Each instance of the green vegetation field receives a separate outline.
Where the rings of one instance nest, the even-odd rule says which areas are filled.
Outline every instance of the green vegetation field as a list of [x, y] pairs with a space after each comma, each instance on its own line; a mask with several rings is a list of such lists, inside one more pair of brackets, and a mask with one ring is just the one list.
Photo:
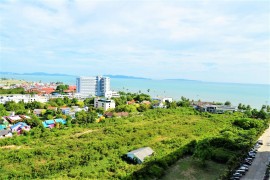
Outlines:
[[177, 180], [181, 179], [190, 180], [194, 180], [198, 179], [203, 180], [211, 180], [218, 179], [219, 175], [223, 173], [224, 169], [226, 169], [226, 165], [219, 163], [218, 163], [211, 161], [207, 161], [207, 166], [202, 165], [199, 161], [191, 157], [186, 157], [182, 159], [181, 159], [167, 171], [166, 170], [166, 175], [161, 179], [164, 180]]
[[[207, 165], [207, 159], [211, 159], [225, 165], [220, 167], [228, 167], [232, 165], [232, 159], [236, 158], [250, 147], [258, 136], [266, 127], [267, 121], [246, 118], [240, 113], [218, 115], [218, 114], [199, 113], [191, 108], [178, 108], [176, 109], [157, 109], [151, 110], [125, 118], [117, 118], [107, 119], [102, 123], [96, 123], [85, 125], [85, 127], [65, 127], [50, 130], [42, 128], [35, 128], [24, 136], [15, 137], [8, 139], [0, 139], [0, 173], [1, 179], [38, 179], [42, 178], [49, 179], [66, 179], [70, 178], [87, 179], [144, 179], [157, 177], [161, 177], [165, 174], [167, 169], [182, 157], [189, 154], [199, 158], [200, 162]], [[130, 164], [125, 160], [124, 155], [130, 151], [144, 146], [149, 146], [155, 151], [155, 155], [149, 158], [141, 165]]]

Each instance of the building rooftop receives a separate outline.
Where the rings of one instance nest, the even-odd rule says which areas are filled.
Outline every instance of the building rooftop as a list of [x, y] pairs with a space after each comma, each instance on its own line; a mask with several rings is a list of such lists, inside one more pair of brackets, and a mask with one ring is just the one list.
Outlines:
[[149, 147], [142, 147], [144, 148], [140, 148], [136, 150], [134, 150], [132, 151], [127, 153], [127, 155], [133, 155], [142, 162], [144, 161], [144, 158], [149, 156], [153, 154], [155, 152]]

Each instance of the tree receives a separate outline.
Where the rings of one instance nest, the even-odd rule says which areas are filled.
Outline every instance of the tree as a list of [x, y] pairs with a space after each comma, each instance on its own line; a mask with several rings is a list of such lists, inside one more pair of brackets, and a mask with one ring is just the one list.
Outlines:
[[35, 116], [31, 116], [31, 119], [25, 119], [25, 123], [31, 126], [31, 128], [36, 127], [42, 127], [42, 122], [39, 118]]
[[100, 107], [101, 108], [97, 108], [96, 111], [96, 112], [100, 114], [104, 114], [104, 109]]
[[5, 108], [1, 103], [0, 106], [0, 116], [7, 116], [8, 114], [8, 113]]
[[177, 102], [177, 106], [184, 107], [189, 107], [190, 105], [190, 100], [182, 96], [181, 99], [182, 100]]
[[58, 85], [56, 89], [57, 92], [63, 93], [64, 91], [65, 90], [66, 90], [70, 87], [67, 85], [60, 84], [62, 85]]
[[231, 102], [230, 101], [226, 101], [224, 104], [224, 105], [229, 106], [231, 106]]
[[134, 96], [134, 100], [141, 102], [145, 100], [150, 101], [151, 99], [151, 97], [149, 95], [142, 93], [140, 94], [138, 94], [135, 98]]
[[78, 100], [77, 98], [72, 98], [71, 103], [73, 105], [77, 105], [75, 104], [79, 101]]
[[202, 164], [205, 165], [206, 165], [206, 160], [210, 159], [211, 158], [212, 150], [211, 152], [211, 147], [208, 139], [204, 139], [206, 140], [201, 140], [201, 141], [197, 143], [194, 154], [194, 158], [195, 157], [201, 160]]
[[30, 102], [25, 104], [25, 108], [33, 110], [36, 109], [43, 109], [44, 108], [44, 104], [40, 103], [42, 102], [32, 101], [34, 102]]
[[127, 95], [126, 97], [127, 101], [129, 101], [133, 100], [133, 97], [131, 95]]
[[53, 118], [54, 117], [50, 114], [49, 114], [45, 117], [49, 120], [52, 120]]
[[75, 118], [72, 122], [76, 124], [86, 124], [95, 122], [95, 121], [97, 117], [97, 113], [93, 112], [89, 112], [81, 111], [82, 112], [77, 112], [76, 115], [76, 120]]
[[177, 104], [174, 100], [173, 102], [166, 102], [167, 107], [171, 109], [176, 109], [177, 108]]
[[14, 111], [19, 114], [23, 114], [26, 113], [25, 106], [26, 105], [22, 102], [17, 103], [13, 101], [8, 101], [7, 103], [6, 101], [5, 107], [7, 111]]
[[136, 106], [132, 105], [120, 105], [116, 107], [115, 110], [117, 112], [137, 112], [137, 110]]
[[55, 111], [51, 110], [47, 110], [44, 114], [44, 118], [49, 119], [53, 119], [53, 118], [55, 115]]
[[90, 106], [94, 106], [94, 98], [86, 98], [84, 101], [84, 105], [89, 107]]
[[143, 112], [149, 109], [149, 106], [145, 104], [140, 104], [139, 108], [138, 106], [137, 109], [139, 112]]
[[239, 103], [238, 108], [238, 109], [242, 109], [243, 108], [241, 103]]
[[65, 104], [63, 99], [61, 98], [56, 98], [55, 101], [58, 106], [63, 106]]
[[251, 110], [252, 109], [250, 105], [247, 105], [246, 108], [246, 110]]
[[71, 101], [68, 97], [65, 96], [63, 99], [63, 100], [66, 105], [70, 105]]
[[125, 105], [127, 101], [126, 97], [124, 96], [119, 97], [121, 98], [112, 98], [115, 102], [116, 106], [123, 105]]
[[83, 101], [79, 101], [75, 104], [80, 107], [84, 107], [84, 102]]

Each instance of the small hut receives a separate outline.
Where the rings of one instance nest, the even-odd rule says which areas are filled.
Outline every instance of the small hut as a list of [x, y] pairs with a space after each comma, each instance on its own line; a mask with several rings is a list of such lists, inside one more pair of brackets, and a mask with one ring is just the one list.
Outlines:
[[140, 164], [144, 161], [145, 158], [150, 156], [155, 152], [149, 147], [142, 147], [144, 148], [140, 148], [136, 150], [134, 150], [132, 151], [127, 153], [127, 157], [137, 163]]

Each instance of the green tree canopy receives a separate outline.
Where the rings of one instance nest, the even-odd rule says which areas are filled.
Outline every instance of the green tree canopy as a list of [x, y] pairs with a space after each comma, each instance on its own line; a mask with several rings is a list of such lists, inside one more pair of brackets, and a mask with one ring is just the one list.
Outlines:
[[60, 84], [62, 85], [58, 85], [56, 89], [57, 92], [63, 93], [65, 89], [66, 90], [70, 87], [68, 85]]
[[227, 101], [223, 104], [229, 106], [231, 105], [231, 102], [229, 101]]

